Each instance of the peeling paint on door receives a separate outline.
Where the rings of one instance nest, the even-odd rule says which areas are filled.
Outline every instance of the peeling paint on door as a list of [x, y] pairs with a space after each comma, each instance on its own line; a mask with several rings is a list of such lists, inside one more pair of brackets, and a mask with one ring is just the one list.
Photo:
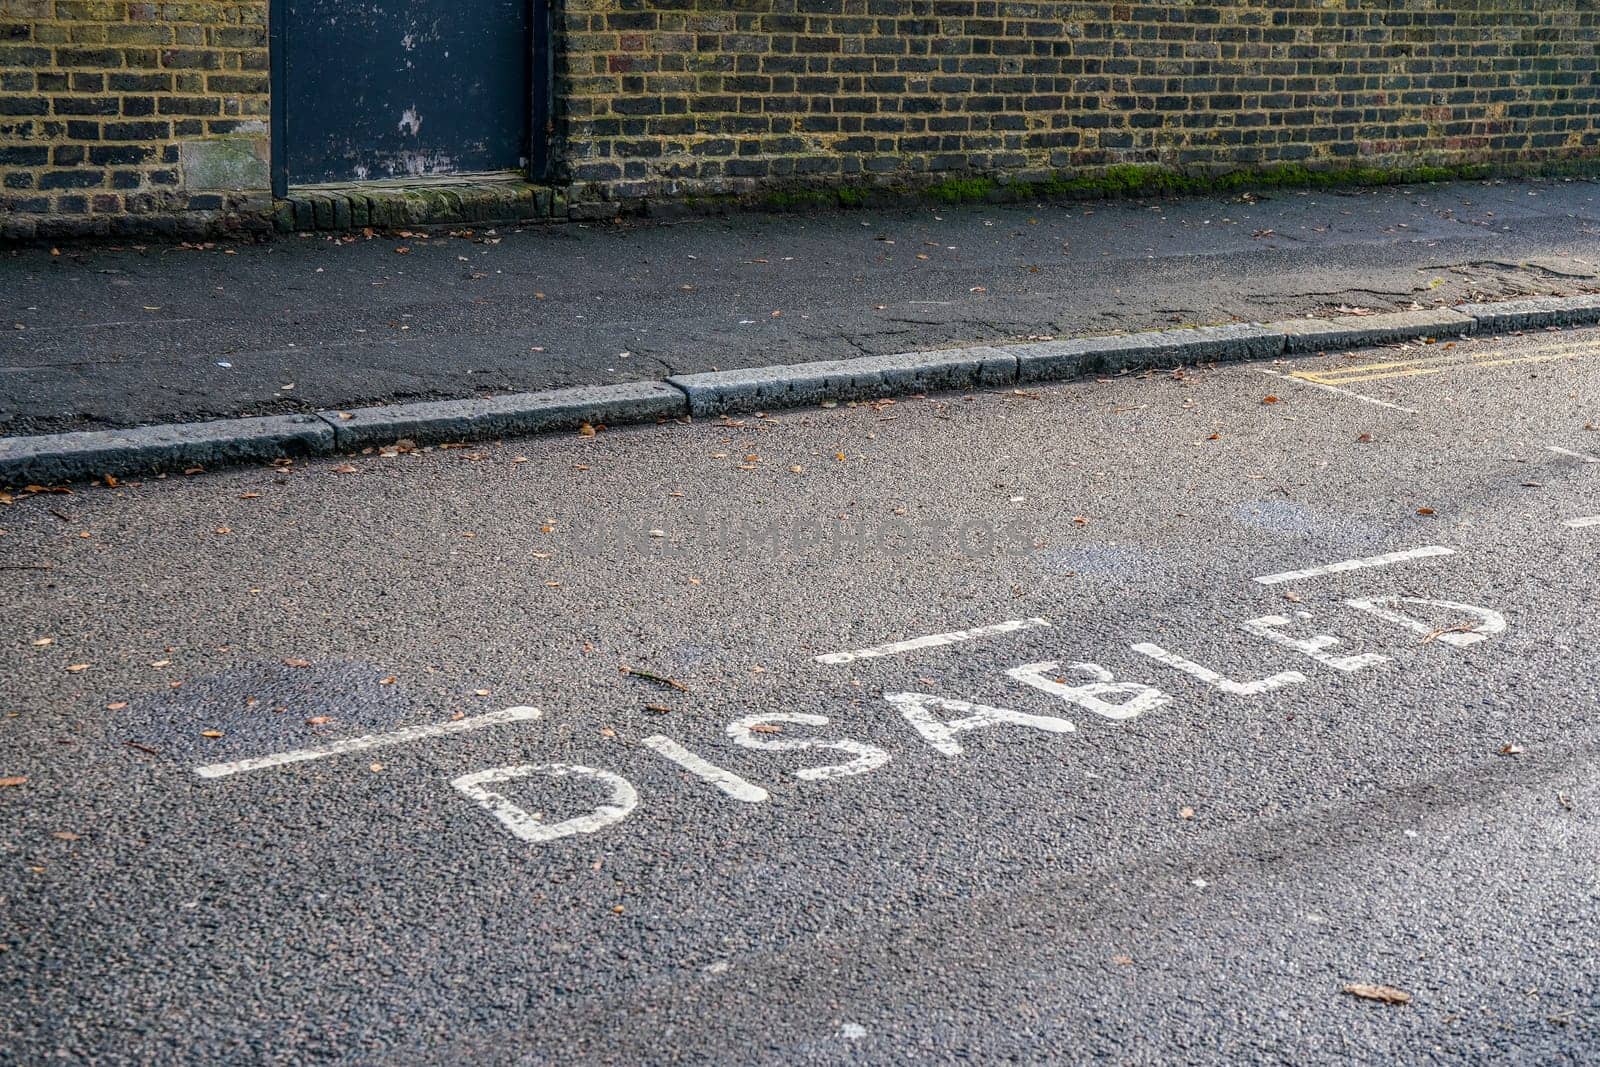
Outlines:
[[284, 44], [284, 148], [291, 185], [519, 168], [526, 159], [530, 102], [530, 10], [525, 0], [390, 0], [352, 4], [345, 0], [286, 0]]

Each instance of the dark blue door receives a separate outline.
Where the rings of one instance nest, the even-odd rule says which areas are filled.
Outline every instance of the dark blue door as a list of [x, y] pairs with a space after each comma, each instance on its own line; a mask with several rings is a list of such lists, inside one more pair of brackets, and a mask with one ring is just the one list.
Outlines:
[[289, 184], [375, 180], [398, 177], [522, 169], [528, 167], [532, 47], [528, 0], [280, 0], [281, 28], [273, 37], [282, 54], [273, 58], [281, 79], [275, 109], [281, 127], [275, 140], [283, 156], [279, 169]]

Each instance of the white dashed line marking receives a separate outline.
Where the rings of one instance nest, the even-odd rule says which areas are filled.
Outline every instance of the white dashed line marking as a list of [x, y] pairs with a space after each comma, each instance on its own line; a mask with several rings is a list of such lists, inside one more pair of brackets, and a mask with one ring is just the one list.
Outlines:
[[1596, 526], [1600, 526], [1600, 515], [1580, 517], [1563, 521], [1563, 525], [1572, 528], [1582, 528]]
[[845, 664], [858, 660], [876, 658], [929, 648], [945, 646], [980, 638], [1051, 625], [1048, 620], [1040, 617], [1007, 621], [977, 628], [923, 636], [857, 650], [831, 653], [815, 657], [816, 662], [830, 665]]
[[1600, 464], [1600, 458], [1587, 454], [1556, 446], [1546, 446], [1547, 451], [1578, 460], [1586, 464]]
[[301, 749], [198, 767], [194, 772], [202, 778], [219, 778], [242, 772], [335, 756], [380, 747], [466, 732], [490, 726], [538, 719], [542, 713], [537, 707], [517, 706], [477, 716], [445, 722], [405, 728], [387, 733], [367, 735], [334, 742], [322, 747]]
[[1425, 558], [1452, 555], [1455, 551], [1443, 546], [1434, 545], [1369, 557], [1346, 560], [1296, 571], [1291, 571], [1255, 577], [1252, 581], [1264, 585], [1273, 585], [1314, 578], [1361, 569], [1380, 567], [1396, 563]]

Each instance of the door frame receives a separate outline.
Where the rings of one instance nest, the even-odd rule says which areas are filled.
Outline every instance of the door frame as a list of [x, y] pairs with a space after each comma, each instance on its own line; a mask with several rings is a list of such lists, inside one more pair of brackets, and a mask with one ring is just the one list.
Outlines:
[[[551, 0], [527, 0], [531, 26], [529, 94], [525, 151], [528, 161], [527, 176], [530, 181], [541, 182], [549, 178], [552, 162], [554, 69]], [[287, 196], [289, 187], [287, 146], [286, 41], [287, 0], [269, 0], [268, 4], [270, 189], [272, 197], [280, 199]]]

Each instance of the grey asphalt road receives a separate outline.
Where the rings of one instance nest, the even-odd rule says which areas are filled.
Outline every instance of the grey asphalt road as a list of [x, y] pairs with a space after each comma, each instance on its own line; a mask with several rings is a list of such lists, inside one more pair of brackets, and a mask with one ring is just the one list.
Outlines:
[[571, 225], [459, 236], [352, 239], [310, 235], [265, 246], [17, 249], [0, 257], [0, 434], [20, 435], [656, 379], [678, 373], [1183, 324], [1270, 320], [1359, 308], [1390, 310], [1529, 295], [1563, 295], [1600, 288], [1596, 188], [1592, 181], [1539, 181], [1276, 193], [1255, 199], [1103, 202], [851, 212], [826, 216], [706, 218], [673, 225]]
[[[208, 474], [20, 497], [0, 509], [7, 600], [0, 674], [0, 1062], [517, 1063], [1297, 1062], [1584, 1063], [1595, 1048], [1600, 799], [1595, 560], [1600, 503], [1600, 334], [1558, 333], [852, 406]], [[1395, 1005], [1343, 992], [1359, 984], [1404, 991]]]

